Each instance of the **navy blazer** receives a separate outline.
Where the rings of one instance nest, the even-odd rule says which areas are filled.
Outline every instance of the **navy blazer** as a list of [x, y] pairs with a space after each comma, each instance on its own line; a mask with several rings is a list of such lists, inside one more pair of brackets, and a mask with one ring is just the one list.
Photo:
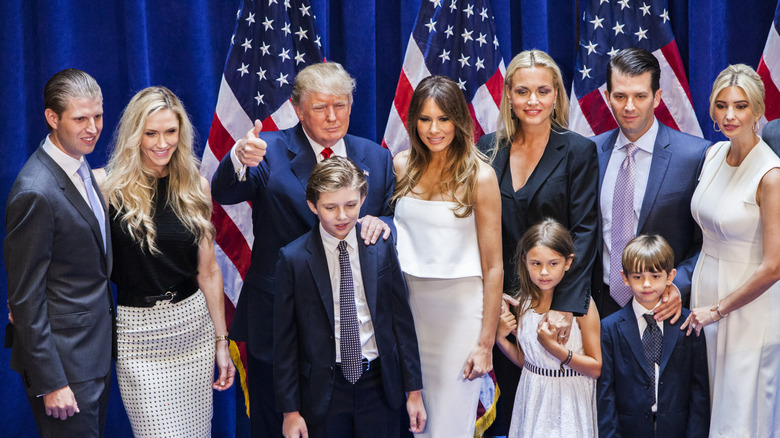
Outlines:
[[[676, 131], [659, 122], [659, 127], [654, 147], [649, 175], [644, 197], [640, 211], [637, 234], [659, 234], [668, 241], [674, 252], [677, 273], [674, 282], [681, 294], [684, 308], [688, 306], [690, 295], [691, 277], [702, 243], [701, 230], [693, 218], [690, 211], [691, 198], [697, 184], [699, 175], [706, 151], [712, 143], [707, 140]], [[619, 133], [618, 128], [593, 138], [597, 145], [599, 169], [599, 193], [610, 157]], [[603, 281], [603, 234], [600, 233], [598, 249], [599, 253], [598, 262], [594, 270], [594, 298], [603, 318], [607, 296], [602, 296], [601, 292]]]
[[762, 132], [762, 138], [770, 147], [774, 152], [780, 156], [780, 119], [776, 119], [767, 123]]
[[674, 325], [664, 320], [663, 347], [660, 365], [657, 408], [657, 418], [654, 429], [652, 414], [652, 393], [655, 388], [650, 376], [652, 371], [645, 357], [636, 317], [630, 302], [619, 311], [604, 319], [601, 324], [602, 360], [601, 376], [598, 381], [598, 412], [600, 437], [622, 437], [640, 438], [645, 437], [684, 438], [707, 437], [710, 419], [709, 386], [705, 334], [686, 336], [680, 327], [690, 312], [684, 308], [682, 316]]
[[[512, 186], [509, 160], [510, 144], [501, 144], [491, 164], [498, 177], [502, 203], [502, 233], [504, 268], [504, 289], [513, 293], [517, 281], [516, 246], [523, 234], [534, 224], [547, 218], [554, 218], [571, 232], [575, 247], [575, 258], [571, 267], [557, 288], [552, 306], [554, 310], [586, 314], [590, 302], [592, 273], [600, 240], [598, 233], [599, 222], [597, 201], [598, 197], [596, 148], [593, 142], [571, 131], [557, 132], [553, 130], [540, 160], [521, 192], [527, 195], [519, 199]], [[489, 155], [495, 146], [495, 133], [483, 136], [478, 143], [478, 148]]]
[[[245, 181], [239, 181], [228, 153], [222, 159], [212, 179], [212, 196], [219, 204], [234, 204], [246, 201], [253, 202], [252, 214], [254, 241], [250, 265], [242, 289], [230, 331], [232, 339], [248, 342], [248, 352], [258, 359], [268, 362], [272, 362], [274, 273], [279, 249], [311, 230], [317, 221], [306, 203], [305, 191], [309, 176], [317, 160], [302, 128], [299, 124], [290, 129], [274, 132], [261, 132], [259, 137], [267, 142], [267, 153], [259, 166], [247, 169]], [[391, 212], [388, 203], [394, 189], [395, 177], [390, 152], [371, 141], [347, 134], [344, 139], [348, 156], [364, 171], [368, 181], [368, 193], [359, 215], [390, 216]], [[384, 218], [385, 222], [392, 227], [392, 219]]]
[[[323, 420], [330, 404], [336, 369], [333, 291], [319, 226], [315, 226], [312, 230], [281, 250], [276, 270], [276, 294], [274, 318], [274, 381], [277, 407], [280, 412], [300, 411], [307, 423], [316, 424]], [[358, 251], [364, 288], [378, 348], [383, 392], [388, 403], [394, 409], [399, 408], [405, 399], [404, 392], [422, 389], [420, 361], [414, 323], [409, 304], [408, 292], [392, 241], [380, 239], [374, 245], [366, 245], [358, 237]], [[359, 224], [356, 231], [360, 234]]]
[[[8, 275], [8, 302], [14, 318], [11, 367], [20, 373], [28, 395], [34, 397], [54, 391], [69, 384], [102, 378], [110, 374], [114, 332], [114, 314], [110, 283], [112, 251], [109, 221], [105, 221], [106, 251], [98, 222], [91, 208], [66, 173], [40, 146], [22, 168], [9, 194], [6, 210], [5, 264]], [[93, 190], [101, 193], [93, 177]], [[107, 208], [99, 196], [104, 214]]]

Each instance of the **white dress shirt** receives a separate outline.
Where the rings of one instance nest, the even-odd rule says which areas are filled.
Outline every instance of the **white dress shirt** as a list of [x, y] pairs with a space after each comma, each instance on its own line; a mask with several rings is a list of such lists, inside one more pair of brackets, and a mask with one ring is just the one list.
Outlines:
[[[95, 190], [91, 187], [86, 189], [84, 182], [78, 173], [78, 170], [85, 158], [76, 159], [66, 154], [52, 143], [48, 134], [43, 144], [43, 150], [54, 160], [56, 164], [60, 166], [73, 183], [89, 207], [91, 205], [86, 190]], [[102, 195], [97, 192], [98, 197]]]
[[[236, 154], [236, 144], [231, 148], [230, 155], [232, 162], [239, 181], [245, 181], [246, 177], [246, 172], [247, 166], [241, 163]], [[321, 153], [325, 148], [317, 143], [306, 133], [305, 129], [302, 129], [311, 146], [316, 158], [317, 162], [318, 163], [324, 159], [323, 155]], [[335, 145], [330, 148], [333, 150], [333, 155], [347, 157], [345, 142], [342, 137]]]
[[[640, 341], [648, 324], [643, 315], [648, 313], [652, 313], [653, 311], [647, 309], [642, 305], [636, 301], [636, 298], [631, 300], [634, 312], [636, 316], [639, 330]], [[658, 364], [654, 364], [655, 372], [655, 394], [656, 403], [651, 407], [653, 413], [657, 412], [658, 389], [660, 365]], [[663, 322], [655, 322], [660, 329], [662, 336], [664, 331]], [[660, 298], [654, 309], [660, 305], [661, 301]]]
[[[602, 221], [603, 245], [603, 282], [609, 285], [610, 271], [612, 206], [616, 181], [620, 167], [626, 156], [625, 146], [631, 142], [620, 130], [613, 149], [603, 179], [600, 196], [600, 205]], [[637, 230], [639, 217], [649, 176], [655, 142], [659, 128], [657, 119], [654, 119], [652, 126], [647, 132], [634, 143], [638, 148], [635, 154], [636, 168], [634, 195], [634, 220], [633, 227], [635, 234]]]
[[[358, 242], [355, 228], [353, 228], [344, 239], [347, 243], [347, 250], [352, 271], [354, 291], [362, 352], [362, 356], [369, 361], [374, 360], [379, 355], [372, 322], [363, 284], [360, 261], [357, 251]], [[340, 341], [340, 269], [338, 245], [340, 240], [328, 233], [320, 224], [320, 232], [325, 251], [331, 281], [333, 300], [336, 359], [337, 364], [341, 362]]]

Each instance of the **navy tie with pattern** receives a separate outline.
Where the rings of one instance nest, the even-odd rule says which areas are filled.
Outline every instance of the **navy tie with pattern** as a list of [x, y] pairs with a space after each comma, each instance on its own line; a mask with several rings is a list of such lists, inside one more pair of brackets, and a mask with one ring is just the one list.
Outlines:
[[660, 364], [662, 349], [662, 344], [663, 336], [657, 323], [654, 319], [652, 313], [648, 313], [643, 315], [643, 316], [647, 322], [647, 326], [643, 332], [642, 341], [644, 351], [646, 358], [651, 370], [652, 383], [653, 387], [652, 393], [653, 395], [653, 404], [656, 404], [656, 398], [655, 383], [656, 379], [655, 372], [655, 368], [654, 364]]
[[340, 311], [340, 348], [342, 373], [349, 382], [354, 383], [359, 379], [362, 373], [362, 357], [353, 281], [352, 271], [347, 250], [347, 242], [342, 240], [338, 243], [340, 272], [340, 293], [339, 297]]

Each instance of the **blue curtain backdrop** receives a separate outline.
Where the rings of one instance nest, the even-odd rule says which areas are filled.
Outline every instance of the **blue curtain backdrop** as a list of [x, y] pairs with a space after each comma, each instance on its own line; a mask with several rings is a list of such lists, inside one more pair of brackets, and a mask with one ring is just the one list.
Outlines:
[[[17, 172], [47, 133], [43, 118], [42, 89], [47, 79], [62, 68], [75, 67], [91, 73], [102, 87], [104, 96], [105, 126], [98, 147], [88, 158], [93, 168], [106, 164], [109, 142], [122, 109], [136, 91], [151, 85], [166, 85], [182, 98], [201, 137], [200, 149], [205, 144], [216, 101], [221, 74], [240, 0], [177, 0], [5, 0], [0, 3], [0, 50], [5, 60], [0, 67], [0, 140], [4, 158], [0, 166], [0, 204], [4, 206]], [[311, 0], [328, 60], [339, 61], [358, 79], [350, 133], [381, 141], [411, 29], [422, 0]], [[674, 32], [691, 85], [693, 103], [706, 138], [719, 140], [707, 113], [710, 86], [717, 73], [730, 63], [744, 63], [757, 67], [776, 6], [775, 0], [713, 1], [668, 0]], [[567, 90], [574, 70], [579, 20], [586, 1], [568, 0], [491, 0], [502, 53], [507, 64], [512, 55], [524, 49], [537, 48], [551, 53], [566, 76]], [[0, 437], [24, 437], [37, 435], [18, 375], [9, 369], [10, 350], [1, 349], [0, 358]], [[217, 396], [214, 415], [215, 436], [234, 436], [235, 392]], [[115, 384], [113, 389], [107, 434], [116, 438], [132, 436]], [[0, 302], [7, 298], [5, 270], [0, 271]], [[0, 220], [0, 235], [5, 236], [4, 222]]]

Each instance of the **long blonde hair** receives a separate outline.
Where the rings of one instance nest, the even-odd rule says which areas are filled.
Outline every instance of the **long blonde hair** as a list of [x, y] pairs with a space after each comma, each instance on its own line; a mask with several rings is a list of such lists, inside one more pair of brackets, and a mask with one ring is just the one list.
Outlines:
[[550, 115], [553, 128], [567, 129], [568, 124], [569, 100], [564, 87], [561, 71], [553, 59], [545, 52], [533, 49], [521, 52], [513, 58], [507, 67], [499, 111], [498, 127], [495, 138], [495, 144], [493, 148], [493, 159], [499, 145], [505, 142], [510, 144], [522, 129], [519, 119], [515, 116], [510, 99], [508, 95], [512, 88], [514, 74], [521, 68], [545, 67], [551, 74], [553, 79], [553, 86], [557, 94], [554, 111]]
[[143, 164], [141, 146], [142, 137], [148, 117], [161, 110], [168, 109], [175, 114], [179, 122], [179, 141], [168, 165], [169, 181], [167, 192], [167, 204], [182, 223], [196, 238], [196, 244], [203, 237], [214, 238], [215, 230], [211, 220], [212, 206], [201, 187], [201, 178], [198, 171], [200, 163], [193, 151], [194, 133], [192, 125], [180, 100], [167, 88], [158, 86], [144, 89], [136, 94], [125, 109], [114, 137], [112, 152], [106, 169], [107, 177], [104, 189], [110, 205], [116, 210], [115, 216], [134, 241], [152, 253], [159, 253], [156, 243], [156, 229], [153, 221], [154, 213], [154, 200], [158, 195], [157, 175]]
[[[447, 149], [446, 162], [441, 177], [441, 183], [459, 206], [453, 211], [456, 216], [462, 218], [471, 215], [474, 207], [477, 177], [480, 160], [485, 160], [483, 155], [479, 152], [474, 143], [473, 124], [464, 95], [455, 82], [445, 76], [431, 76], [422, 80], [414, 91], [410, 104], [406, 123], [411, 146], [409, 152], [406, 172], [397, 183], [391, 202], [401, 198], [414, 189], [431, 162], [432, 156], [430, 151], [422, 141], [417, 131], [417, 123], [425, 103], [431, 99], [452, 122], [455, 128], [453, 141]], [[459, 193], [461, 186], [463, 191]]]

